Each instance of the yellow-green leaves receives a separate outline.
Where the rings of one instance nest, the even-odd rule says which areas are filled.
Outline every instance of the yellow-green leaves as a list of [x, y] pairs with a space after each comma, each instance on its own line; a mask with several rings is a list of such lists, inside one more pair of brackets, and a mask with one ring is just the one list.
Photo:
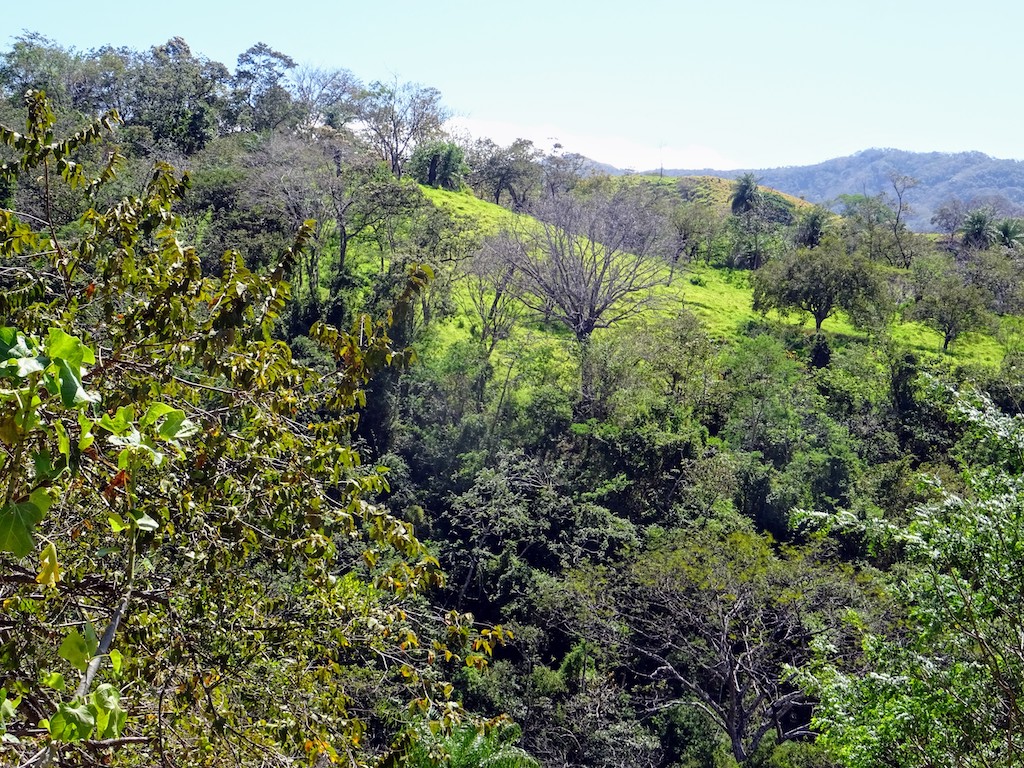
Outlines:
[[116, 738], [121, 732], [127, 719], [127, 713], [120, 707], [120, 692], [109, 684], [101, 684], [84, 702], [76, 699], [69, 703], [59, 704], [57, 711], [48, 721], [48, 728], [51, 735], [55, 740], [70, 742], [79, 741], [91, 738], [100, 739]]
[[58, 651], [59, 656], [67, 661], [80, 671], [84, 672], [98, 647], [98, 642], [95, 632], [91, 623], [86, 623], [84, 633], [74, 630], [66, 636]]
[[8, 692], [6, 688], [0, 688], [0, 742], [8, 741], [10, 737], [7, 733], [7, 724], [13, 721], [17, 715], [17, 708], [21, 701], [21, 696], [17, 696], [12, 699], [8, 697]]
[[195, 435], [200, 429], [198, 425], [186, 418], [184, 411], [162, 403], [153, 403], [140, 421], [140, 426], [145, 427], [156, 426], [156, 436], [177, 446], [177, 441]]
[[89, 738], [96, 724], [95, 714], [84, 703], [62, 704], [58, 706], [57, 713], [50, 718], [48, 724], [49, 731], [55, 739], [63, 741], [79, 741]]
[[135, 408], [131, 405], [119, 408], [113, 417], [104, 413], [97, 425], [110, 432], [109, 442], [122, 448], [118, 455], [118, 469], [129, 474], [144, 466], [158, 467], [164, 462], [165, 455], [158, 447], [158, 441], [170, 445], [178, 456], [184, 456], [179, 440], [195, 435], [199, 430], [199, 426], [187, 418], [183, 410], [159, 402], [152, 404], [136, 423]]

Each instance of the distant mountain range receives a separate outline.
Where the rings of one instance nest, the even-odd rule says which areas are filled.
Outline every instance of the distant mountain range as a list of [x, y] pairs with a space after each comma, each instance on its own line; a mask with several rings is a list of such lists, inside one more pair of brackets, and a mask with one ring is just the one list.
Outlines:
[[913, 211], [907, 221], [917, 231], [935, 231], [930, 220], [936, 209], [955, 197], [972, 207], [991, 206], [1000, 217], [1024, 215], [1024, 162], [992, 158], [980, 152], [945, 153], [939, 152], [922, 153], [878, 148], [808, 166], [722, 171], [710, 169], [675, 169], [662, 171], [667, 176], [711, 175], [731, 179], [749, 171], [764, 185], [816, 203], [830, 205], [842, 194], [875, 194], [893, 192], [890, 176], [893, 172], [914, 178], [918, 183], [905, 196]]

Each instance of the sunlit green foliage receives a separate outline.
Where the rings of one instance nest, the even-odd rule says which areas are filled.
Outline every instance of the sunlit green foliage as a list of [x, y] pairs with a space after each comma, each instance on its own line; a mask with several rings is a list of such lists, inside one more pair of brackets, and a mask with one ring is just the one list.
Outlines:
[[947, 490], [935, 481], [936, 500], [918, 507], [908, 529], [871, 526], [867, 534], [895, 538], [905, 546], [913, 566], [895, 590], [909, 610], [908, 625], [896, 635], [867, 635], [865, 672], [845, 672], [830, 666], [812, 668], [806, 684], [822, 699], [814, 724], [823, 734], [823, 742], [844, 764], [855, 768], [885, 764], [904, 766], [958, 765], [967, 766], [1018, 766], [1024, 738], [1020, 693], [1024, 678], [1024, 663], [1019, 642], [1020, 608], [1024, 597], [1019, 568], [1024, 517], [1020, 478], [1024, 465], [1020, 418], [1001, 415], [988, 402], [957, 398], [951, 407], [970, 429], [964, 441], [964, 489]]
[[[289, 296], [288, 279], [313, 228], [307, 223], [274, 267], [261, 275], [249, 270], [238, 253], [226, 253], [220, 277], [203, 277], [195, 249], [180, 242], [175, 205], [189, 181], [158, 164], [143, 194], [105, 207], [87, 207], [74, 229], [59, 236], [48, 223], [4, 210], [0, 270], [4, 284], [0, 346], [0, 459], [3, 469], [0, 539], [4, 617], [0, 630], [4, 751], [18, 763], [71, 759], [109, 748], [123, 761], [150, 764], [164, 759], [200, 765], [263, 761], [267, 754], [312, 761], [319, 755], [363, 763], [403, 730], [403, 700], [412, 700], [415, 715], [449, 730], [460, 717], [440, 668], [449, 663], [481, 664], [503, 634], [470, 635], [465, 617], [412, 611], [417, 594], [442, 582], [438, 566], [405, 523], [365, 499], [388, 488], [381, 470], [363, 466], [348, 438], [371, 375], [384, 366], [406, 364], [411, 354], [388, 339], [388, 321], [359, 316], [351, 333], [320, 324], [312, 333], [335, 362], [329, 374], [299, 368], [273, 330]], [[87, 200], [111, 178], [113, 161], [94, 172], [75, 161], [77, 151], [103, 133], [102, 123], [63, 141], [51, 138], [53, 119], [42, 93], [29, 93], [27, 132], [1, 131], [0, 138], [21, 159], [4, 167], [5, 175], [40, 174], [53, 186], [66, 182]], [[430, 278], [429, 268], [411, 267], [396, 307], [408, 306]]]

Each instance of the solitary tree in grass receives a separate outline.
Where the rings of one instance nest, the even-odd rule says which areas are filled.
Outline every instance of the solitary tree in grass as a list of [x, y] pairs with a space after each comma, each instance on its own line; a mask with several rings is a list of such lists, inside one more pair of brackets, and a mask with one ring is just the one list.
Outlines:
[[413, 83], [398, 83], [397, 79], [389, 82], [375, 81], [360, 99], [359, 117], [363, 124], [364, 137], [396, 176], [400, 178], [409, 155], [416, 145], [437, 135], [450, 112], [441, 104], [441, 95], [438, 90]]
[[989, 322], [989, 305], [992, 297], [985, 289], [977, 285], [968, 284], [958, 272], [950, 259], [937, 258], [933, 260], [922, 261], [915, 274], [918, 296], [916, 303], [908, 313], [909, 317], [920, 321], [938, 331], [943, 337], [942, 352], [947, 351], [949, 345], [963, 334], [983, 329]]
[[803, 248], [771, 261], [752, 276], [754, 309], [763, 313], [774, 309], [785, 315], [794, 310], [808, 313], [815, 319], [815, 331], [820, 333], [823, 322], [840, 310], [854, 311], [881, 304], [883, 294], [875, 266], [866, 258], [848, 253], [842, 240], [835, 236], [825, 236], [817, 248]]

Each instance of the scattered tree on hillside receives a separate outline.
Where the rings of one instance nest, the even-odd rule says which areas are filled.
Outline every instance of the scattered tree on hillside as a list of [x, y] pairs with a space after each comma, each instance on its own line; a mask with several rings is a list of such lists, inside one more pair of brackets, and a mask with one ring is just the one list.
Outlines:
[[1017, 251], [1024, 246], [1024, 220], [1017, 218], [1003, 218], [996, 223], [996, 244], [1010, 251]]
[[[46, 90], [52, 103], [62, 110], [83, 108], [78, 92], [81, 84], [82, 57], [73, 50], [67, 50], [41, 34], [26, 32], [14, 38], [9, 50], [3, 54], [0, 66], [0, 88], [6, 97], [20, 98], [27, 90]], [[104, 110], [113, 108], [117, 105], [109, 105]]]
[[754, 309], [763, 313], [773, 308], [784, 315], [794, 309], [808, 313], [815, 319], [815, 331], [820, 333], [822, 323], [841, 309], [850, 311], [881, 303], [883, 294], [880, 282], [873, 265], [868, 259], [847, 253], [844, 241], [835, 236], [828, 236], [815, 248], [801, 248], [772, 260], [752, 276]]
[[361, 88], [359, 81], [350, 71], [343, 69], [328, 69], [301, 65], [290, 71], [290, 84], [301, 116], [299, 126], [307, 130], [323, 126], [338, 130], [345, 128], [357, 116], [358, 106], [356, 101]]
[[918, 181], [910, 176], [893, 171], [889, 175], [890, 183], [893, 189], [894, 196], [889, 203], [892, 214], [890, 221], [893, 242], [895, 246], [898, 259], [894, 265], [899, 267], [906, 268], [912, 264], [913, 254], [910, 241], [912, 236], [907, 228], [906, 219], [912, 212], [907, 199], [907, 192], [918, 185]]
[[500, 250], [504, 248], [513, 246], [513, 241], [505, 238], [492, 238], [484, 243], [483, 247], [476, 253], [465, 268], [466, 287], [465, 294], [475, 320], [480, 324], [474, 326], [477, 338], [488, 355], [492, 353], [497, 343], [508, 336], [522, 312], [522, 306], [518, 296], [514, 260]]
[[848, 250], [862, 252], [873, 261], [890, 264], [895, 261], [888, 222], [892, 214], [886, 203], [884, 195], [869, 196], [860, 194], [846, 194], [838, 198], [843, 227], [848, 243]]
[[967, 249], [984, 250], [990, 247], [996, 242], [999, 235], [996, 226], [996, 218], [994, 212], [988, 208], [978, 208], [970, 211], [965, 216], [960, 228], [962, 245]]
[[562, 144], [555, 144], [552, 152], [545, 157], [542, 163], [545, 195], [553, 196], [570, 193], [584, 176], [587, 165], [587, 158], [577, 153], [563, 152]]
[[762, 193], [756, 177], [751, 173], [746, 173], [735, 179], [732, 185], [730, 197], [730, 207], [732, 214], [738, 216], [752, 212], [757, 208]]
[[298, 331], [319, 319], [337, 323], [349, 320], [342, 289], [351, 278], [348, 256], [352, 242], [361, 236], [374, 235], [382, 246], [393, 221], [413, 211], [423, 200], [417, 185], [396, 178], [381, 162], [358, 152], [341, 134], [321, 136], [313, 142], [301, 135], [276, 133], [267, 137], [251, 155], [243, 199], [256, 209], [271, 212], [294, 228], [309, 218], [318, 222], [307, 247], [300, 258], [296, 281], [296, 302], [292, 310], [304, 318], [294, 327]]
[[307, 247], [300, 255], [294, 277], [296, 296], [315, 316], [319, 317], [321, 299], [321, 269], [329, 234], [326, 228], [328, 216], [331, 210], [323, 185], [328, 177], [329, 169], [321, 152], [314, 146], [293, 135], [270, 134], [251, 156], [244, 195], [250, 205], [273, 213], [286, 223], [287, 228], [294, 230], [308, 219], [317, 222]]
[[149, 151], [168, 143], [187, 155], [204, 147], [219, 131], [219, 116], [227, 101], [229, 74], [222, 64], [194, 56], [186, 42], [180, 36], [158, 46], [134, 62], [129, 76], [132, 87], [127, 113], [122, 116], [127, 127], [135, 130], [130, 134], [134, 142]]
[[270, 131], [286, 125], [295, 125], [301, 118], [301, 107], [294, 100], [288, 89], [288, 73], [296, 68], [296, 63], [288, 56], [271, 48], [264, 43], [258, 43], [239, 55], [233, 79], [232, 109], [235, 123], [255, 132]]
[[988, 308], [991, 298], [987, 292], [979, 286], [966, 283], [951, 259], [937, 256], [930, 259], [920, 259], [920, 265], [915, 265], [915, 281], [918, 294], [917, 300], [908, 313], [909, 318], [919, 320], [938, 331], [943, 337], [942, 350], [947, 352], [949, 344], [965, 333], [984, 329], [990, 322]]
[[442, 125], [449, 115], [449, 111], [442, 105], [440, 92], [436, 89], [409, 82], [400, 84], [396, 79], [389, 82], [375, 81], [359, 99], [359, 116], [363, 132], [370, 144], [396, 177], [400, 178], [409, 155], [418, 143], [435, 137], [440, 133]]
[[732, 223], [734, 233], [732, 258], [734, 264], [756, 270], [768, 260], [779, 244], [778, 237], [782, 227], [792, 221], [791, 205], [776, 193], [760, 188], [754, 175], [747, 172], [733, 182], [730, 200], [730, 208], [733, 214]]
[[667, 221], [669, 236], [669, 252], [673, 266], [680, 260], [692, 262], [702, 259], [707, 263], [711, 263], [717, 244], [724, 230], [726, 214], [711, 204], [696, 200], [686, 200], [671, 208]]
[[905, 269], [910, 267], [916, 254], [927, 250], [927, 243], [922, 243], [919, 236], [907, 229], [906, 218], [910, 211], [906, 198], [907, 191], [917, 182], [907, 177], [892, 173], [892, 184], [895, 191], [895, 198], [883, 193], [873, 196], [861, 195], [840, 195], [841, 212], [849, 250], [862, 252], [874, 261]]
[[566, 195], [545, 200], [532, 209], [539, 222], [518, 220], [508, 225], [498, 237], [503, 242], [497, 250], [518, 275], [522, 291], [521, 299], [530, 308], [565, 325], [581, 343], [585, 343], [596, 328], [604, 328], [636, 314], [651, 305], [653, 288], [660, 282], [663, 265], [653, 254], [660, 227], [651, 201], [626, 188], [612, 193], [597, 192], [585, 200]]
[[417, 145], [407, 165], [407, 171], [419, 184], [450, 190], [457, 190], [462, 186], [464, 178], [468, 169], [465, 162], [463, 149], [452, 141], [434, 140]]
[[816, 205], [806, 209], [799, 215], [793, 237], [794, 245], [805, 248], [814, 248], [821, 244], [829, 230], [834, 216], [826, 207]]
[[948, 238], [948, 246], [953, 247], [955, 234], [960, 231], [962, 225], [968, 209], [963, 201], [955, 197], [947, 200], [938, 207], [930, 220], [932, 224], [938, 227], [940, 231], [946, 234]]
[[542, 154], [528, 139], [517, 139], [509, 147], [501, 147], [489, 139], [483, 139], [476, 142], [470, 150], [468, 158], [471, 169], [470, 183], [480, 196], [500, 205], [505, 192], [511, 198], [512, 208], [516, 210], [522, 209], [526, 204], [531, 192], [539, 185], [541, 178], [541, 168], [540, 161]]

